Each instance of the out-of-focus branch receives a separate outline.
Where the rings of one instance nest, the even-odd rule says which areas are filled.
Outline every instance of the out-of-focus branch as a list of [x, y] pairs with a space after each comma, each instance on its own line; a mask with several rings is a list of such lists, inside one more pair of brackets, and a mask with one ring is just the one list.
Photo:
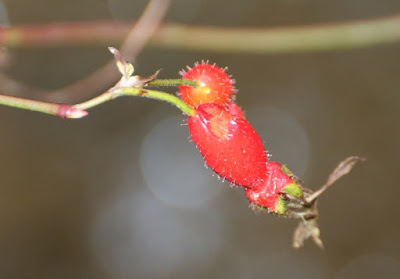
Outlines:
[[400, 41], [400, 15], [391, 17], [346, 23], [315, 25], [296, 27], [262, 28], [227, 28], [205, 27], [195, 27], [180, 25], [169, 25], [159, 31], [153, 39], [152, 44], [157, 46], [184, 49], [230, 53], [250, 53], [257, 54], [280, 53], [312, 51], [317, 51], [366, 47]]
[[[157, 31], [150, 42], [152, 46], [158, 47], [204, 51], [251, 53], [262, 54], [273, 53], [343, 49], [364, 47], [400, 41], [400, 14], [390, 17], [345, 23], [314, 25], [295, 27], [253, 28], [211, 27], [191, 26], [176, 24], [166, 24]], [[39, 46], [43, 47], [63, 45], [80, 45], [85, 44], [110, 45], [123, 39], [128, 33], [132, 23], [116, 22], [82, 22], [80, 23], [66, 23], [20, 26], [0, 30], [0, 44], [12, 47], [26, 47]], [[146, 32], [142, 32], [138, 25], [135, 33], [140, 35], [130, 36], [125, 42], [134, 40], [135, 45], [143, 45], [134, 38], [141, 35], [152, 34], [158, 24], [162, 10], [159, 6], [156, 10], [158, 14], [153, 14], [154, 18], [142, 22]], [[124, 55], [131, 60], [134, 55]], [[125, 51], [131, 48], [123, 47]]]
[[0, 87], [2, 91], [7, 92], [15, 96], [23, 96], [27, 94], [28, 91], [30, 95], [37, 96], [41, 96], [47, 93], [44, 89], [35, 88], [13, 79], [5, 74], [1, 73], [0, 74]]
[[85, 45], [114, 45], [121, 42], [128, 34], [136, 22], [95, 21], [97, 22], [80, 22], [58, 23], [32, 24], [6, 27], [0, 28], [0, 45], [11, 47], [47, 47], [62, 46]]
[[[170, 0], [150, 0], [145, 10], [142, 14], [139, 20], [131, 30], [120, 48], [125, 58], [132, 62], [143, 48], [144, 46], [157, 29], [165, 15], [169, 5]], [[119, 75], [115, 68], [113, 59], [105, 65], [80, 81], [61, 89], [52, 92], [47, 96], [53, 98], [45, 98], [52, 100], [57, 100], [61, 99], [65, 102], [72, 102], [77, 99], [82, 99], [94, 94], [99, 91], [113, 84]]]

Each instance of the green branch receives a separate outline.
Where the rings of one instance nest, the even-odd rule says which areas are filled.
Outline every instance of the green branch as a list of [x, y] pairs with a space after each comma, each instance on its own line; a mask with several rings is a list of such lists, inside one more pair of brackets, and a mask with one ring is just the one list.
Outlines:
[[0, 95], [0, 105], [3, 105], [16, 108], [33, 111], [39, 112], [52, 115], [58, 116], [62, 118], [82, 118], [88, 114], [86, 111], [79, 109], [71, 105], [63, 104], [59, 104], [39, 101], [16, 97], [4, 95]]
[[[194, 110], [177, 97], [168, 93], [140, 87], [119, 87], [117, 86], [102, 94], [90, 100], [74, 105], [60, 104], [45, 102], [10, 96], [0, 94], [0, 105], [34, 111], [57, 116], [64, 118], [81, 118], [89, 114], [86, 111], [86, 110], [107, 102], [121, 96], [137, 96], [159, 100], [167, 102], [177, 107], [184, 113], [188, 115], [194, 115]], [[174, 79], [170, 80], [154, 80], [150, 82], [152, 86], [192, 85], [197, 86], [195, 82], [182, 79]]]
[[118, 95], [121, 96], [138, 96], [153, 99], [164, 101], [176, 106], [177, 107], [183, 112], [188, 115], [193, 115], [195, 111], [191, 108], [185, 103], [180, 99], [174, 95], [159, 91], [151, 90], [147, 89], [133, 88], [118, 88], [113, 91], [113, 93]]
[[[160, 28], [151, 41], [151, 45], [156, 47], [205, 51], [260, 54], [343, 49], [366, 47], [396, 42], [400, 40], [400, 14], [390, 17], [345, 23], [314, 25], [296, 27], [250, 28], [214, 27], [197, 27], [178, 24], [167, 24]], [[108, 45], [121, 41], [129, 32], [132, 22], [103, 22], [88, 22], [37, 24], [16, 26], [8, 28], [0, 29], [0, 42], [3, 46], [16, 47], [46, 46], [85, 45], [89, 44]]]
[[218, 52], [263, 54], [329, 50], [340, 49], [347, 49], [372, 46], [400, 41], [400, 15], [394, 17], [379, 19], [337, 24], [312, 25], [308, 26], [296, 27], [258, 28], [233, 28], [211, 27], [196, 27], [181, 25], [169, 25], [159, 31], [151, 41], [155, 46], [162, 47], [203, 51], [213, 51]]

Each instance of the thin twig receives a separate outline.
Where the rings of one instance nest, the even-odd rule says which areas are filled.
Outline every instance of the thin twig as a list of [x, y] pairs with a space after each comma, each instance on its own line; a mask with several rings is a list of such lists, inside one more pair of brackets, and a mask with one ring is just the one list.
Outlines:
[[[134, 87], [121, 87], [117, 86], [87, 101], [74, 105], [60, 104], [40, 101], [5, 95], [0, 94], [0, 105], [4, 105], [6, 106], [39, 112], [56, 116], [63, 118], [81, 118], [87, 116], [88, 114], [86, 110], [97, 106], [121, 96], [137, 96], [159, 100], [164, 101], [176, 106], [178, 108], [184, 113], [188, 115], [193, 115], [194, 110], [187, 105], [180, 99], [176, 96], [165, 92], [147, 89], [148, 88]], [[181, 84], [187, 84], [187, 80], [181, 80]], [[175, 85], [180, 85], [177, 81]]]
[[9, 94], [11, 94], [15, 96], [26, 96], [28, 91], [30, 95], [35, 96], [42, 96], [48, 92], [45, 90], [31, 86], [25, 84], [12, 78], [5, 74], [1, 73], [0, 74], [0, 90]]
[[17, 97], [4, 95], [0, 95], [0, 104], [3, 105], [16, 108], [39, 112], [56, 116], [63, 118], [75, 118], [73, 119], [81, 118], [89, 114], [85, 111], [74, 107], [73, 105], [59, 104], [33, 100]]

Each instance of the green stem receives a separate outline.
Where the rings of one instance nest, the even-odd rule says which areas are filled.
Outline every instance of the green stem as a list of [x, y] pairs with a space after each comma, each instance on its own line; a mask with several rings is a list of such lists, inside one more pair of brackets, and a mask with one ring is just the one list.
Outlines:
[[71, 105], [51, 103], [39, 101], [4, 95], [0, 95], [0, 105], [1, 105], [34, 111], [57, 116], [64, 118], [81, 118], [87, 115], [86, 110], [94, 107], [120, 96], [138, 96], [165, 101], [179, 108], [184, 113], [190, 116], [194, 115], [194, 110], [187, 105], [179, 98], [171, 94], [164, 92], [140, 88], [114, 88], [94, 98], [76, 105]]
[[117, 88], [112, 90], [112, 93], [117, 95], [120, 96], [126, 95], [127, 96], [139, 96], [153, 99], [165, 101], [177, 107], [184, 113], [190, 116], [194, 116], [194, 110], [185, 103], [182, 100], [175, 96], [171, 94], [159, 91], [137, 88]]
[[63, 118], [73, 118], [75, 119], [85, 117], [88, 113], [85, 111], [77, 108], [72, 105], [51, 103], [39, 101], [16, 97], [4, 95], [0, 95], [0, 105], [2, 105], [33, 111], [39, 112], [43, 113], [57, 116]]
[[187, 79], [155, 79], [157, 80], [150, 81], [148, 84], [148, 86], [155, 86], [153, 87], [162, 86], [173, 86], [186, 85], [194, 87], [198, 87], [198, 83], [195, 81]]
[[11, 107], [17, 108], [39, 112], [52, 115], [56, 115], [60, 108], [60, 104], [50, 103], [40, 101], [32, 100], [16, 97], [4, 95], [0, 95], [0, 104], [3, 105]]
[[[191, 26], [179, 24], [166, 24], [160, 27], [155, 35], [151, 40], [151, 45], [164, 48], [184, 49], [204, 51], [250, 53], [257, 54], [325, 50], [358, 48], [386, 44], [400, 41], [400, 13], [393, 16], [345, 23], [317, 24], [305, 26], [264, 27], [258, 28], [226, 27]], [[16, 47], [27, 47], [38, 46], [45, 47], [83, 44], [102, 45], [111, 45], [123, 39], [129, 32], [133, 22], [116, 22], [103, 21], [95, 22], [57, 23], [20, 25], [0, 29], [0, 42], [3, 46]]]
[[118, 97], [118, 95], [114, 94], [110, 91], [108, 91], [104, 93], [87, 101], [83, 102], [79, 104], [74, 105], [75, 108], [82, 110], [86, 110], [94, 107]]
[[313, 25], [305, 26], [262, 28], [208, 27], [200, 26], [199, 27], [175, 24], [169, 24], [156, 33], [151, 42], [155, 45], [177, 49], [185, 49], [201, 51], [211, 51], [227, 53], [249, 53], [256, 54], [279, 53], [330, 50], [339, 49], [352, 49], [396, 42], [400, 40], [400, 15], [390, 17], [345, 23]]

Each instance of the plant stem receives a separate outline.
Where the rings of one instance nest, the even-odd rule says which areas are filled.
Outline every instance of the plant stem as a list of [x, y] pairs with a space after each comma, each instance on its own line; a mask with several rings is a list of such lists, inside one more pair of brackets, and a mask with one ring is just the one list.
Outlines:
[[82, 118], [88, 114], [86, 111], [76, 108], [73, 105], [59, 104], [39, 101], [22, 98], [12, 96], [0, 95], [0, 105], [10, 106], [11, 107], [34, 111], [52, 115], [58, 116], [62, 118]]
[[187, 79], [159, 79], [151, 81], [148, 84], [148, 86], [171, 86], [186, 85], [194, 87], [197, 87], [198, 85], [199, 84], [195, 81]]
[[0, 103], [1, 105], [5, 105], [11, 107], [23, 109], [28, 110], [35, 111], [47, 114], [55, 115], [59, 109], [60, 105], [59, 104], [43, 102], [41, 101], [31, 100], [17, 97], [2, 95], [0, 95]]
[[140, 88], [119, 88], [113, 88], [106, 92], [92, 99], [78, 104], [72, 105], [52, 103], [33, 100], [10, 96], [4, 95], [0, 95], [0, 105], [3, 105], [28, 110], [35, 111], [47, 114], [58, 116], [62, 118], [82, 118], [88, 114], [86, 110], [107, 102], [120, 96], [138, 96], [165, 101], [179, 108], [184, 113], [188, 115], [194, 115], [194, 110], [187, 105], [179, 98], [171, 94], [164, 92]]
[[159, 91], [137, 88], [118, 88], [113, 90], [112, 89], [112, 93], [117, 95], [120, 96], [126, 95], [127, 96], [139, 96], [153, 99], [165, 101], [177, 107], [184, 113], [190, 116], [194, 115], [194, 110], [191, 108], [185, 103], [180, 99], [174, 95]]
[[108, 91], [104, 93], [87, 101], [77, 104], [74, 105], [75, 108], [83, 110], [86, 110], [94, 107], [118, 97], [118, 96], [109, 91]]
[[[157, 47], [203, 51], [230, 52], [259, 54], [291, 52], [360, 48], [400, 41], [400, 13], [393, 16], [367, 20], [342, 23], [313, 25], [298, 27], [294, 26], [265, 28], [213, 27], [192, 26], [177, 24], [167, 24], [160, 28], [151, 41], [152, 45]], [[0, 29], [0, 42], [3, 46], [16, 47], [49, 46], [60, 46], [82, 44], [112, 45], [121, 40], [127, 35], [133, 23], [129, 22], [112, 22], [103, 21], [95, 22], [57, 23], [23, 25]]]
[[256, 54], [281, 53], [359, 48], [400, 41], [400, 15], [392, 17], [346, 23], [313, 25], [297, 27], [255, 28], [198, 27], [188, 26], [176, 24], [167, 26], [159, 31], [151, 41], [157, 46], [178, 49], [185, 49], [201, 51], [209, 51], [229, 53], [249, 53]]

